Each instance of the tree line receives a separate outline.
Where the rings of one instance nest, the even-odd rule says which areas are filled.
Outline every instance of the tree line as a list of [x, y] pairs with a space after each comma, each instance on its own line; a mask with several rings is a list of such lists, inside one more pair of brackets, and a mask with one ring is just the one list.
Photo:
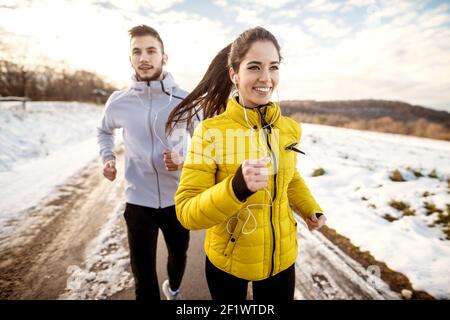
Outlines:
[[10, 96], [27, 97], [32, 100], [45, 101], [78, 101], [100, 103], [104, 103], [108, 97], [116, 88], [101, 77], [93, 72], [82, 70], [75, 70], [71, 69], [63, 63], [59, 67], [42, 64], [30, 66], [5, 59], [0, 59], [0, 96]]

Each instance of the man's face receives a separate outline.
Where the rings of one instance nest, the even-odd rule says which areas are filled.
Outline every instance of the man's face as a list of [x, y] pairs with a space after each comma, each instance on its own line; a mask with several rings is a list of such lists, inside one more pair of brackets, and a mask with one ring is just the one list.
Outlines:
[[162, 69], [167, 60], [167, 55], [162, 53], [160, 42], [155, 37], [148, 35], [138, 36], [132, 38], [130, 44], [130, 60], [133, 68], [139, 81], [145, 81], [162, 80], [163, 76]]

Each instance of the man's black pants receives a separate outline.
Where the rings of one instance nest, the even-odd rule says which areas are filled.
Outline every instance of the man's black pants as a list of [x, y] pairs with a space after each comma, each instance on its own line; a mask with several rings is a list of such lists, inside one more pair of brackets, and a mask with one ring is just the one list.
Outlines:
[[185, 229], [177, 219], [174, 206], [158, 209], [127, 203], [124, 215], [127, 227], [131, 267], [135, 282], [135, 291], [137, 300], [145, 299], [156, 300], [160, 300], [160, 294], [156, 269], [156, 256], [157, 242], [159, 229], [161, 229], [167, 246], [168, 254], [167, 270], [169, 278], [170, 287], [174, 290], [179, 289], [185, 269], [189, 239], [189, 230]]

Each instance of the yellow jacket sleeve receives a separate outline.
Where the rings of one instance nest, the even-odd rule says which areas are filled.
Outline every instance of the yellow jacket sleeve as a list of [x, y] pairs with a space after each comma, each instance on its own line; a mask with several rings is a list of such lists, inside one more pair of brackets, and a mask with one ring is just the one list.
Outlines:
[[288, 187], [288, 197], [291, 204], [294, 208], [296, 212], [300, 214], [304, 219], [311, 217], [314, 213], [318, 212], [323, 213], [323, 211], [312, 195], [304, 180], [300, 175], [298, 171], [296, 170], [293, 178], [290, 183]]
[[[309, 218], [317, 212], [323, 213], [323, 211], [311, 193], [304, 180], [296, 168], [294, 175], [288, 187], [288, 198], [290, 203], [294, 208], [294, 210], [304, 218]], [[299, 141], [301, 140], [302, 132], [301, 124], [295, 123], [295, 128], [297, 131]], [[297, 164], [295, 167], [297, 168]]]
[[193, 135], [190, 147], [187, 153], [186, 159], [183, 166], [179, 186], [175, 196], [175, 201], [177, 218], [185, 228], [193, 230], [200, 229], [207, 229], [223, 222], [238, 212], [246, 204], [237, 199], [232, 188], [232, 180], [234, 175], [228, 177], [216, 184], [216, 173], [217, 167], [215, 159], [214, 136], [213, 138], [214, 130], [207, 130], [201, 122], [197, 127]]

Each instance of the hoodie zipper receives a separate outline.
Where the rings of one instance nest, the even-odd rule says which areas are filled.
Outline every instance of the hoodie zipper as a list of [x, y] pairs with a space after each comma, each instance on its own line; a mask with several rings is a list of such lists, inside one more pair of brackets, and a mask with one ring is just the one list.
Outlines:
[[154, 171], [156, 175], [157, 182], [158, 196], [158, 208], [161, 208], [161, 196], [160, 189], [159, 176], [155, 165], [153, 160], [154, 152], [154, 142], [152, 128], [152, 121], [151, 117], [152, 107], [152, 99], [150, 83], [149, 80], [147, 83], [149, 100], [150, 102], [148, 117], [149, 128], [151, 139], [151, 157], [150, 161]]
[[[259, 114], [261, 119], [261, 126], [266, 139], [267, 144], [271, 154], [273, 161], [273, 168], [277, 168], [277, 160], [272, 150], [269, 140], [269, 136], [271, 133], [271, 126], [266, 122], [265, 117], [267, 109], [264, 109], [264, 113], [261, 113], [260, 108], [257, 108]], [[273, 245], [272, 250], [271, 268], [270, 271], [269, 276], [272, 276], [274, 268], [275, 242], [275, 229], [273, 223], [273, 206], [270, 206], [270, 219], [272, 235], [272, 241]], [[277, 173], [275, 172], [273, 176], [273, 180], [274, 190], [272, 198], [272, 203], [274, 203], [277, 193], [277, 188], [276, 181]], [[266, 129], [269, 133], [267, 135]]]

